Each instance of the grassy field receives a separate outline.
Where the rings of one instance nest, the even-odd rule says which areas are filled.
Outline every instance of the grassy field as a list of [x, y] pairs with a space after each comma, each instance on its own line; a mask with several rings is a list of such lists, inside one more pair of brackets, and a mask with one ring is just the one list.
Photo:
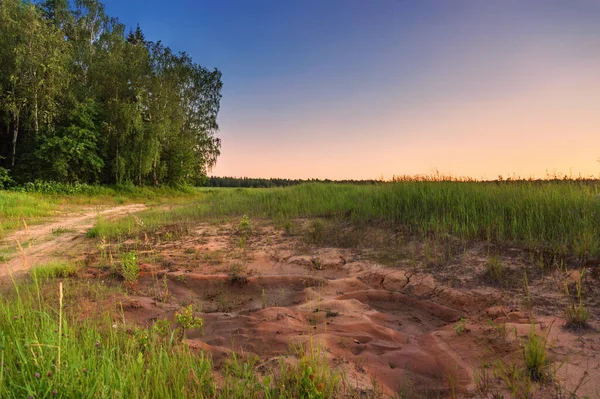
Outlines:
[[600, 255], [600, 200], [594, 197], [600, 192], [600, 185], [568, 181], [563, 182], [474, 183], [470, 182], [404, 182], [367, 186], [327, 184], [306, 184], [289, 188], [259, 189], [204, 189], [201, 196], [184, 207], [158, 211], [150, 211], [140, 214], [141, 224], [132, 218], [114, 222], [100, 221], [90, 235], [110, 238], [120, 235], [152, 230], [166, 224], [180, 224], [184, 229], [185, 223], [207, 217], [236, 216], [245, 215], [285, 220], [295, 218], [323, 218], [347, 221], [355, 225], [374, 224], [401, 229], [409, 234], [421, 237], [432, 234], [448, 234], [465, 240], [481, 240], [506, 245], [519, 245], [564, 256], [573, 255], [583, 259]]
[[[532, 249], [584, 260], [600, 256], [600, 200], [596, 199], [600, 186], [594, 183], [566, 181], [493, 183], [457, 182], [399, 182], [365, 186], [315, 183], [285, 188], [261, 189], [196, 189], [183, 192], [156, 189], [133, 191], [99, 188], [97, 192], [59, 193], [0, 192], [0, 221], [5, 231], [13, 230], [25, 219], [28, 224], [43, 221], [66, 205], [111, 205], [137, 202], [155, 205], [144, 211], [115, 220], [99, 219], [86, 236], [102, 243], [148, 234], [169, 225], [168, 232], [185, 236], [198, 221], [209, 220], [218, 223], [224, 219], [249, 220], [243, 217], [271, 219], [281, 226], [300, 218], [329, 221], [353, 227], [376, 227], [401, 232], [418, 240], [449, 236], [462, 240]], [[119, 313], [120, 302], [126, 295], [126, 282], [107, 285], [102, 281], [86, 282], [75, 277], [83, 266], [67, 262], [53, 262], [34, 268], [24, 280], [4, 287], [0, 310], [0, 398], [72, 397], [107, 398], [121, 397], [160, 398], [320, 398], [353, 397], [344, 376], [331, 367], [316, 347], [301, 348], [298, 364], [281, 363], [258, 374], [256, 360], [232, 356], [216, 376], [211, 358], [185, 344], [185, 330], [202, 329], [202, 320], [182, 309], [174, 321], [157, 320], [153, 326], [141, 327], [128, 322]], [[82, 317], [81, 298], [97, 303], [111, 302], [110, 310]], [[140, 273], [136, 263], [133, 281]]]

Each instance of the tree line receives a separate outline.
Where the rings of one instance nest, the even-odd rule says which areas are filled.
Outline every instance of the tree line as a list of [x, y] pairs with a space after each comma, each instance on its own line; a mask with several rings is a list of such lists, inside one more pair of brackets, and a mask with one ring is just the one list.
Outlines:
[[228, 187], [251, 188], [285, 187], [312, 182], [327, 183], [360, 184], [378, 184], [383, 182], [379, 180], [341, 180], [319, 179], [296, 179], [274, 178], [260, 178], [238, 177], [217, 177], [213, 176], [202, 178], [196, 182], [196, 186], [213, 187]]
[[0, 186], [37, 180], [82, 183], [156, 185], [163, 183], [174, 185], [193, 183], [206, 174], [215, 163], [220, 153], [217, 118], [221, 99], [222, 77], [220, 70], [210, 70], [195, 63], [188, 54], [175, 52], [160, 42], [147, 41], [140, 27], [128, 33], [122, 23], [106, 14], [103, 4], [97, 0], [48, 0], [35, 2], [20, 0], [0, 0]]

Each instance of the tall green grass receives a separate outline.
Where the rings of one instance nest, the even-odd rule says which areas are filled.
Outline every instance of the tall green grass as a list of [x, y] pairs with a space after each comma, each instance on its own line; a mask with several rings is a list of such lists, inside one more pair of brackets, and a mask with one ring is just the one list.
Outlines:
[[86, 321], [67, 316], [60, 303], [61, 299], [54, 296], [46, 298], [34, 284], [17, 287], [19, 292], [4, 298], [0, 304], [0, 357], [2, 366], [0, 370], [0, 398], [115, 398], [155, 398], [212, 397], [214, 390], [210, 361], [206, 357], [194, 355], [186, 346], [173, 346], [159, 340], [150, 345], [144, 345], [145, 341], [130, 334], [121, 325], [117, 326], [109, 317], [98, 316]]
[[[162, 224], [193, 220], [208, 216], [244, 215], [282, 219], [291, 218], [316, 217], [347, 220], [356, 223], [372, 223], [402, 228], [410, 234], [421, 235], [434, 233], [449, 234], [466, 239], [477, 239], [506, 244], [518, 244], [563, 255], [574, 254], [581, 257], [600, 255], [600, 200], [593, 197], [600, 191], [599, 185], [574, 181], [558, 182], [519, 182], [505, 183], [453, 182], [400, 182], [368, 186], [333, 184], [307, 184], [286, 188], [262, 189], [220, 189], [205, 190], [202, 199], [184, 207], [160, 214], [149, 214], [141, 218], [154, 228]], [[131, 233], [145, 228], [132, 226]]]
[[20, 193], [0, 190], [0, 240], [8, 232], [22, 225], [23, 218], [28, 223], [34, 223], [50, 216], [58, 204], [58, 198], [47, 198], [40, 194]]
[[503, 183], [425, 182], [401, 182], [392, 184], [373, 186], [327, 185], [312, 184], [283, 190], [228, 192], [219, 193], [211, 198], [211, 207], [218, 213], [237, 214], [248, 212], [274, 217], [329, 217], [347, 219], [360, 223], [371, 222], [403, 226], [408, 232], [417, 234], [436, 233], [446, 233], [469, 239], [484, 239], [504, 243], [519, 242], [533, 247], [552, 250], [561, 253], [571, 252], [581, 256], [598, 254], [600, 250], [600, 200], [593, 198], [600, 188], [575, 182], [545, 183]]

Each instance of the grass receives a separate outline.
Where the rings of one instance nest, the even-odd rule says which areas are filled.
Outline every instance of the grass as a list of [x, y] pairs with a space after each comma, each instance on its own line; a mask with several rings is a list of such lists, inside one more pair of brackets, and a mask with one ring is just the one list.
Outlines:
[[6, 233], [15, 229], [23, 225], [23, 219], [29, 224], [41, 221], [50, 216], [56, 209], [58, 205], [58, 198], [48, 198], [42, 195], [4, 191], [0, 191], [0, 239], [4, 237]]
[[571, 295], [568, 282], [565, 283], [565, 289], [566, 295], [569, 300], [569, 303], [564, 311], [565, 323], [565, 328], [570, 329], [582, 329], [588, 327], [589, 312], [583, 302], [582, 281], [585, 273], [585, 269], [583, 269], [578, 280], [575, 283], [575, 289], [576, 291], [575, 298], [572, 298]]
[[488, 259], [488, 261], [485, 266], [486, 268], [486, 274], [489, 279], [497, 283], [501, 282], [504, 274], [504, 267], [501, 259], [497, 256], [493, 256]]
[[525, 343], [524, 343], [522, 348], [525, 367], [532, 380], [537, 381], [543, 380], [547, 375], [547, 368], [549, 361], [547, 347], [548, 340], [547, 336], [538, 335], [535, 330], [535, 326], [532, 322], [531, 330]]
[[31, 273], [34, 278], [40, 279], [59, 278], [63, 278], [75, 276], [80, 269], [80, 265], [73, 263], [55, 261], [57, 262], [51, 262], [41, 265], [34, 266], [31, 270]]
[[20, 294], [14, 294], [0, 302], [0, 332], [2, 339], [0, 354], [3, 366], [0, 370], [0, 398], [39, 398], [46, 397], [69, 398], [102, 398], [125, 397], [148, 398], [158, 397], [167, 398], [184, 397], [184, 392], [190, 397], [210, 397], [214, 391], [214, 383], [210, 374], [211, 364], [207, 357], [194, 355], [186, 346], [172, 346], [150, 333], [153, 344], [145, 346], [137, 339], [133, 339], [122, 325], [113, 328], [114, 323], [107, 316], [85, 321], [64, 315], [60, 299], [54, 296], [44, 297], [42, 293], [31, 285], [17, 287]]
[[[145, 226], [138, 225], [132, 217], [114, 222], [99, 221], [89, 235], [109, 238], [123, 235], [155, 230], [169, 223], [184, 228], [187, 222], [209, 217], [237, 216], [264, 217], [280, 220], [299, 218], [318, 218], [348, 221], [355, 225], [374, 224], [398, 228], [409, 234], [422, 237], [433, 234], [440, 235], [449, 234], [465, 240], [474, 239], [509, 245], [519, 244], [531, 249], [551, 252], [560, 255], [573, 254], [582, 259], [600, 255], [600, 200], [593, 198], [600, 190], [599, 185], [574, 181], [558, 182], [512, 182], [508, 183], [444, 182], [400, 182], [368, 186], [314, 183], [285, 188], [263, 189], [217, 189], [201, 190], [202, 195], [184, 207], [177, 207], [168, 211], [154, 210], [138, 214]], [[324, 228], [315, 221], [311, 227], [312, 240], [317, 242], [323, 238]]]
[[[119, 317], [117, 323], [109, 313], [94, 315], [89, 319], [78, 317], [77, 304], [81, 304], [84, 294], [82, 287], [90, 291], [90, 284], [64, 283], [44, 282], [40, 284], [22, 283], [5, 292], [0, 303], [0, 398], [158, 398], [334, 398], [341, 389], [342, 377], [331, 368], [316, 345], [296, 349], [293, 358], [298, 361], [286, 362], [283, 357], [279, 364], [263, 373], [256, 372], [256, 359], [243, 359], [235, 355], [228, 361], [224, 371], [218, 379], [210, 358], [201, 352], [194, 352], [188, 347], [184, 338], [185, 330], [200, 328], [203, 320], [194, 316], [190, 306], [176, 314], [177, 329], [172, 329], [170, 322], [159, 320], [149, 328], [137, 328]], [[98, 287], [96, 295], [106, 295], [106, 288]]]

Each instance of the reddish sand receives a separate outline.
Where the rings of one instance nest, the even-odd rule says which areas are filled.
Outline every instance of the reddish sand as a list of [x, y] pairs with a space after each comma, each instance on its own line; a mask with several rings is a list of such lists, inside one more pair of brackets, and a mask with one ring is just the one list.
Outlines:
[[[167, 229], [151, 237], [149, 243], [130, 242], [142, 260], [142, 275], [134, 293], [124, 305], [126, 319], [141, 324], [150, 324], [157, 319], [170, 318], [183, 306], [191, 303], [204, 320], [204, 329], [189, 331], [187, 337], [191, 346], [211, 353], [217, 369], [232, 351], [259, 356], [258, 370], [280, 357], [291, 358], [290, 344], [301, 343], [320, 348], [333, 366], [343, 374], [346, 382], [360, 392], [378, 391], [385, 397], [420, 398], [457, 397], [523, 397], [518, 386], [511, 391], [500, 375], [512, 365], [523, 368], [522, 346], [533, 325], [539, 335], [548, 336], [549, 372], [556, 380], [531, 387], [535, 398], [576, 397], [600, 398], [600, 341], [596, 332], [596, 277], [588, 274], [589, 300], [592, 320], [590, 329], [577, 332], [564, 330], [561, 310], [566, 305], [561, 284], [578, 280], [577, 272], [550, 271], [530, 275], [529, 300], [534, 304], [532, 312], [523, 305], [526, 297], [520, 284], [525, 265], [518, 249], [507, 249], [502, 260], [507, 266], [507, 286], [488, 283], [483, 276], [488, 250], [473, 244], [443, 265], [428, 263], [422, 255], [411, 261], [407, 255], [392, 268], [373, 261], [374, 248], [347, 249], [306, 246], [300, 237], [291, 237], [266, 222], [256, 227], [243, 248], [233, 225], [200, 224], [190, 236], [173, 240]], [[28, 251], [33, 258], [47, 256], [49, 248], [61, 248], [66, 242], [84, 244], [83, 229], [91, 225], [94, 214], [53, 224], [77, 230], [64, 236], [50, 237], [51, 226], [31, 228], [29, 234], [39, 240]], [[94, 251], [90, 249], [88, 278], [106, 277], [96, 266]], [[412, 241], [396, 251], [423, 253], [423, 248]], [[26, 268], [16, 258], [10, 263], [13, 270]], [[131, 208], [114, 209], [119, 215]]]

